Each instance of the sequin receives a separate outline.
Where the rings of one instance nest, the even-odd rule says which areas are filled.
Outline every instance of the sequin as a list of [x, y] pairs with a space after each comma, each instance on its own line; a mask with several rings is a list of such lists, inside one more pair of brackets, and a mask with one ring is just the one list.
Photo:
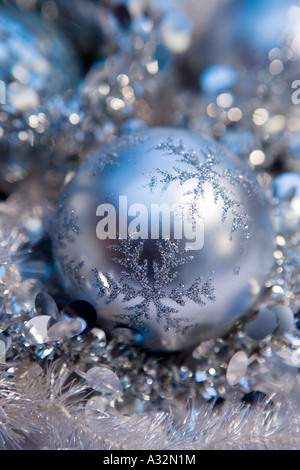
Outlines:
[[63, 315], [66, 319], [73, 318], [81, 322], [82, 326], [81, 331], [80, 329], [80, 334], [90, 331], [96, 325], [97, 317], [97, 313], [95, 308], [89, 302], [82, 300], [76, 300], [64, 307], [63, 311]]
[[236, 352], [233, 357], [232, 357], [227, 367], [226, 377], [229, 384], [233, 386], [238, 384], [241, 380], [245, 374], [248, 366], [248, 358], [245, 352], [242, 351]]

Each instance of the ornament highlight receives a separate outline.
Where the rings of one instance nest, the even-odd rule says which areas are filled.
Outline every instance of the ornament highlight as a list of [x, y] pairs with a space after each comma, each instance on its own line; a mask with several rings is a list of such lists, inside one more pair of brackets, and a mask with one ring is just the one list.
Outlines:
[[73, 298], [90, 301], [97, 309], [99, 326], [113, 336], [114, 330], [127, 329], [131, 330], [130, 341], [136, 335], [136, 343], [146, 349], [169, 352], [184, 350], [194, 347], [202, 341], [225, 334], [247, 311], [257, 299], [274, 262], [274, 233], [267, 200], [252, 171], [240, 160], [214, 141], [193, 132], [174, 128], [150, 128], [137, 133], [125, 134], [93, 152], [81, 165], [66, 188], [58, 205], [53, 237], [54, 255], [66, 289]]

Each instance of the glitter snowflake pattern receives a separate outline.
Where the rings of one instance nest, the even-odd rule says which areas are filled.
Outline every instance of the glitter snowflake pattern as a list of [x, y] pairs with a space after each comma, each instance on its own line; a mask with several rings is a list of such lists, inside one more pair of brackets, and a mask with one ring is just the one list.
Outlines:
[[[56, 242], [61, 248], [65, 248], [67, 243], [75, 243], [76, 237], [82, 233], [79, 224], [79, 218], [76, 214], [75, 209], [67, 209], [63, 214], [63, 219], [60, 230], [56, 229]], [[58, 221], [61, 213], [64, 209], [63, 204], [59, 208], [56, 221]]]
[[117, 165], [118, 159], [118, 154], [115, 152], [106, 152], [102, 154], [100, 158], [97, 150], [97, 153], [91, 155], [91, 161], [93, 162], [92, 169], [92, 176], [95, 176], [102, 172], [106, 167], [108, 165]]
[[[160, 176], [153, 175], [148, 186], [152, 190], [156, 187], [158, 183], [162, 184], [162, 190], [165, 191], [168, 187], [170, 183], [175, 181], [182, 185], [192, 179], [196, 179], [197, 183], [192, 192], [195, 196], [205, 198], [204, 184], [209, 183], [213, 190], [215, 204], [221, 199], [223, 203], [222, 224], [227, 218], [229, 212], [232, 216], [232, 223], [230, 237], [230, 241], [238, 228], [242, 229], [246, 238], [250, 237], [248, 230], [248, 215], [242, 211], [243, 203], [232, 198], [232, 193], [229, 189], [222, 185], [222, 180], [229, 182], [232, 186], [239, 184], [248, 194], [252, 194], [255, 189], [253, 180], [247, 177], [246, 173], [240, 170], [232, 171], [228, 169], [219, 172], [216, 167], [222, 162], [213, 155], [213, 150], [208, 144], [202, 149], [201, 154], [205, 160], [201, 162], [196, 152], [192, 149], [187, 149], [182, 140], [175, 144], [171, 137], [168, 140], [157, 145], [151, 149], [160, 150], [164, 152], [168, 155], [178, 157], [176, 161], [189, 165], [191, 169], [187, 170], [173, 166], [174, 172], [157, 169], [156, 171]], [[220, 154], [222, 157], [222, 151], [220, 150]]]
[[203, 306], [209, 301], [214, 303], [215, 299], [213, 283], [214, 273], [210, 275], [205, 282], [200, 275], [188, 288], [182, 283], [170, 290], [170, 285], [179, 275], [178, 268], [194, 258], [186, 255], [185, 249], [181, 248], [179, 243], [168, 240], [155, 241], [156, 248], [160, 256], [160, 260], [151, 262], [143, 257], [144, 247], [144, 241], [136, 243], [128, 239], [122, 241], [118, 244], [107, 247], [122, 256], [113, 258], [110, 260], [126, 269], [119, 276], [115, 281], [108, 273], [104, 273], [106, 287], [98, 271], [95, 267], [92, 271], [94, 281], [93, 285], [98, 291], [98, 299], [107, 294], [106, 304], [111, 302], [120, 294], [124, 295], [123, 302], [128, 302], [134, 299], [142, 299], [133, 306], [124, 307], [129, 313], [118, 314], [118, 319], [127, 321], [129, 327], [143, 326], [143, 320], [150, 320], [149, 314], [150, 304], [155, 305], [158, 321], [165, 320], [166, 324], [165, 329], [175, 328], [179, 332], [183, 334], [196, 324], [185, 324], [191, 320], [174, 316], [179, 312], [177, 308], [166, 305], [165, 300], [172, 300], [179, 306], [184, 306], [189, 299], [197, 304]]
[[78, 288], [78, 289], [83, 290], [83, 283], [86, 277], [82, 274], [85, 263], [83, 260], [78, 262], [78, 261], [74, 259], [68, 260], [66, 259], [63, 263], [63, 270], [66, 275], [71, 279], [72, 279], [74, 283]]
[[149, 140], [149, 136], [143, 134], [139, 135], [129, 134], [123, 136], [115, 142], [110, 142], [110, 151], [103, 151], [99, 157], [99, 151], [97, 150], [90, 155], [89, 160], [90, 160], [92, 169], [91, 174], [92, 176], [96, 176], [103, 171], [107, 166], [114, 165], [119, 165], [119, 154], [120, 148], [125, 147], [123, 146], [129, 147], [127, 146], [133, 147], [139, 143], [144, 144]]
[[233, 272], [234, 276], [238, 276], [240, 273], [240, 267], [235, 267], [233, 270]]

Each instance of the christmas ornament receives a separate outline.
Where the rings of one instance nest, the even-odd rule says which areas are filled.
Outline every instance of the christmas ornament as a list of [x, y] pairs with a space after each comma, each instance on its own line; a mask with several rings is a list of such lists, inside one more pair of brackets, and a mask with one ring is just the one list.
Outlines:
[[[222, 5], [217, 9], [213, 20], [217, 27], [209, 30], [203, 35], [199, 35], [199, 39], [195, 40], [189, 58], [200, 73], [206, 67], [219, 64], [230, 66], [239, 71], [253, 67], [264, 67], [268, 62], [268, 55], [271, 50], [276, 54], [276, 49], [287, 43], [292, 43], [297, 27], [297, 2], [293, 0], [232, 0]], [[280, 66], [275, 61], [273, 68]], [[205, 54], [199, 54], [199, 50], [205, 51]], [[297, 47], [294, 40], [293, 48]], [[272, 59], [280, 60], [279, 56]]]
[[1, 6], [0, 13], [1, 53], [0, 62], [0, 76], [6, 85], [8, 110], [20, 112], [37, 107], [41, 101], [60, 93], [66, 92], [69, 88], [74, 89], [74, 85], [79, 78], [78, 60], [71, 45], [61, 32], [50, 26], [38, 16], [33, 13], [23, 12]]
[[166, 128], [150, 128], [135, 134], [126, 134], [92, 153], [80, 167], [63, 194], [58, 207], [53, 239], [54, 252], [66, 289], [72, 297], [88, 300], [97, 307], [100, 326], [112, 335], [115, 330], [131, 330], [137, 344], [155, 351], [177, 351], [193, 347], [202, 341], [224, 334], [251, 307], [261, 291], [266, 277], [273, 265], [274, 235], [266, 199], [251, 170], [228, 151], [203, 136], [185, 130]]
[[[2, 192], [11, 192], [12, 187], [24, 179], [43, 159], [43, 155], [39, 148], [37, 153], [37, 143], [43, 140], [44, 133], [49, 124], [45, 111], [42, 107], [49, 98], [53, 99], [57, 95], [62, 95], [72, 91], [76, 88], [80, 75], [80, 68], [76, 54], [71, 44], [58, 29], [51, 26], [40, 17], [32, 12], [21, 12], [16, 9], [0, 6], [0, 30], [1, 46], [0, 61], [1, 115], [0, 119], [1, 123], [0, 150], [1, 154], [0, 171], [0, 183]], [[52, 132], [51, 138], [55, 137]]]

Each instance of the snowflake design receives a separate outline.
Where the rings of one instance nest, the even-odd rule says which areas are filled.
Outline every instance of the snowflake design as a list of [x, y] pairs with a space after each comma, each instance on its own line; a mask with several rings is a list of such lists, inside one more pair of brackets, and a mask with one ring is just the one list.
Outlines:
[[181, 283], [170, 291], [169, 285], [179, 276], [178, 268], [194, 258], [186, 255], [185, 249], [181, 248], [178, 241], [174, 242], [169, 240], [155, 241], [155, 245], [160, 257], [159, 261], [154, 260], [151, 264], [143, 255], [145, 246], [143, 240], [135, 244], [131, 239], [121, 241], [119, 245], [113, 245], [108, 247], [122, 256], [112, 258], [111, 261], [125, 268], [115, 281], [108, 273], [101, 273], [105, 278], [105, 285], [97, 269], [93, 269], [94, 287], [98, 288], [98, 299], [108, 294], [107, 303], [112, 302], [119, 294], [123, 294], [123, 302], [128, 302], [134, 299], [142, 299], [135, 304], [124, 308], [131, 313], [124, 313], [117, 315], [120, 320], [127, 320], [129, 327], [143, 326], [143, 319], [150, 320], [149, 311], [151, 302], [155, 307], [158, 321], [165, 319], [166, 323], [165, 329], [174, 328], [183, 334], [195, 325], [181, 325], [190, 321], [190, 319], [175, 317], [178, 312], [177, 308], [166, 305], [165, 300], [172, 300], [179, 306], [184, 306], [189, 299], [204, 307], [207, 301], [215, 302], [213, 282], [214, 274], [213, 272], [204, 283], [200, 276], [188, 287]]
[[[56, 237], [56, 241], [61, 248], [66, 248], [66, 243], [75, 243], [76, 237], [82, 233], [79, 224], [79, 218], [76, 214], [75, 209], [67, 209], [63, 214], [63, 220], [59, 230], [56, 231], [57, 235]], [[58, 212], [58, 216], [56, 220], [58, 221], [61, 213], [64, 208], [62, 204]]]
[[83, 290], [83, 286], [85, 279], [85, 277], [83, 273], [83, 269], [85, 265], [85, 261], [83, 260], [79, 261], [75, 259], [68, 259], [68, 255], [64, 255], [63, 257], [62, 255], [61, 265], [62, 263], [62, 269], [67, 278], [73, 280], [74, 285], [76, 285], [78, 289]]
[[98, 152], [98, 151], [91, 154], [90, 159], [92, 163], [92, 176], [95, 176], [102, 172], [109, 165], [118, 165], [118, 155], [116, 152], [110, 151], [103, 153], [99, 158]]
[[[192, 149], [187, 149], [182, 140], [175, 144], [170, 137], [168, 140], [157, 145], [149, 150], [163, 150], [168, 155], [178, 157], [177, 161], [189, 165], [190, 169], [187, 170], [173, 166], [174, 173], [159, 169], [155, 170], [161, 177], [152, 176], [148, 186], [152, 191], [158, 183], [162, 184], [162, 190], [165, 191], [171, 182], [177, 181], [182, 185], [192, 179], [196, 179], [197, 183], [194, 189], [190, 193], [194, 194], [195, 198], [199, 196], [205, 198], [204, 184], [209, 183], [214, 191], [214, 201], [216, 204], [220, 198], [223, 202], [222, 224], [230, 211], [233, 219], [231, 228], [230, 239], [232, 241], [233, 234], [240, 228], [242, 229], [246, 238], [249, 238], [248, 225], [248, 217], [246, 213], [242, 212], [243, 202], [232, 199], [232, 191], [222, 185], [222, 180], [228, 182], [233, 186], [238, 183], [249, 195], [252, 194], [256, 187], [252, 178], [248, 177], [244, 171], [239, 170], [233, 171], [226, 169], [220, 172], [216, 167], [222, 162], [213, 155], [213, 150], [208, 144], [203, 148], [202, 153], [205, 161], [201, 162], [196, 152]], [[221, 149], [219, 154], [225, 156]]]

